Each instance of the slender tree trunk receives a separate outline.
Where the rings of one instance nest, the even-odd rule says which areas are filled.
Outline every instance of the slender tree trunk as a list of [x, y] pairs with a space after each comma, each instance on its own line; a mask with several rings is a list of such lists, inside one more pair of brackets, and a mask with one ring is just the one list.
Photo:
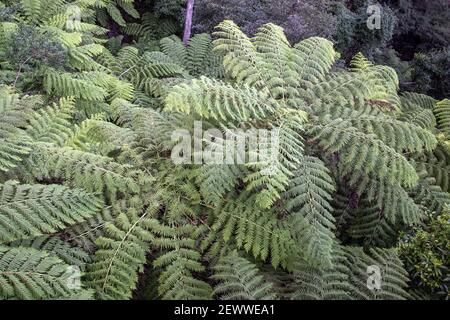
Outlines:
[[185, 23], [183, 39], [184, 44], [187, 45], [189, 41], [191, 36], [192, 22], [193, 14], [194, 0], [187, 0], [187, 8], [185, 18]]

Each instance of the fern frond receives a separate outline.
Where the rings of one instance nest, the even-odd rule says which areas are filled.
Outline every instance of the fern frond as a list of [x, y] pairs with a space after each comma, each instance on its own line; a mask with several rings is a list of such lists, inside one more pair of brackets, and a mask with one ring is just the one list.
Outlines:
[[32, 141], [22, 128], [26, 126], [26, 122], [32, 112], [30, 106], [26, 101], [26, 99], [19, 99], [18, 95], [4, 94], [2, 93], [0, 100], [0, 117], [2, 121], [0, 124], [0, 171], [6, 172], [16, 167], [31, 150], [31, 145]]
[[41, 4], [41, 0], [21, 0], [20, 3], [28, 20], [32, 23], [34, 23], [38, 22], [41, 17], [41, 11], [42, 7]]
[[196, 249], [196, 242], [194, 238], [197, 230], [191, 225], [184, 225], [173, 228], [166, 229], [163, 237], [157, 239], [156, 244], [163, 249], [167, 250], [153, 262], [153, 267], [162, 269], [159, 279], [159, 283], [158, 292], [162, 299], [169, 300], [203, 300], [210, 299], [212, 290], [209, 285], [205, 282], [196, 278], [195, 274], [205, 271], [205, 269], [201, 262], [201, 255]]
[[395, 70], [385, 67], [376, 66], [360, 72], [340, 72], [332, 75], [326, 80], [311, 87], [305, 94], [305, 98], [311, 106], [333, 105], [341, 107], [350, 107], [358, 110], [365, 107], [371, 101], [379, 101], [388, 105], [390, 109], [396, 110], [400, 108], [400, 99], [397, 94], [398, 79]]
[[109, 222], [105, 227], [105, 235], [97, 239], [96, 243], [98, 247], [92, 262], [88, 267], [86, 278], [89, 287], [95, 288], [99, 299], [131, 299], [132, 291], [136, 286], [139, 272], [142, 272], [144, 263], [146, 262], [146, 253], [149, 249], [150, 243], [154, 240], [154, 236], [151, 231], [159, 224], [156, 220], [151, 219], [151, 208], [142, 214], [131, 209], [126, 213], [122, 213], [117, 216], [113, 223]]
[[[353, 247], [343, 247], [347, 257], [346, 265], [351, 271], [351, 282], [355, 288], [354, 295], [355, 299], [360, 300], [404, 300], [410, 297], [406, 290], [409, 280], [408, 275], [395, 249], [370, 249], [366, 255], [361, 248]], [[368, 284], [368, 266], [378, 267], [381, 273], [380, 289], [370, 290]]]
[[19, 239], [23, 239], [56, 232], [74, 224], [79, 223], [95, 215], [102, 203], [96, 196], [79, 189], [69, 189], [65, 187], [56, 185], [21, 185], [13, 181], [0, 185], [0, 242], [10, 242]]
[[437, 119], [438, 128], [444, 132], [450, 137], [450, 99], [446, 99], [439, 102], [437, 102], [437, 104], [433, 111]]
[[350, 70], [355, 71], [355, 72], [362, 71], [374, 66], [372, 62], [367, 59], [360, 51], [359, 53], [358, 53], [354, 56], [350, 62]]
[[428, 211], [434, 212], [438, 214], [442, 212], [446, 206], [450, 206], [450, 193], [443, 191], [439, 185], [436, 185], [436, 181], [433, 177], [428, 177], [428, 174], [425, 170], [419, 173], [420, 179], [417, 186], [412, 190], [410, 192], [411, 196], [418, 205], [423, 205]]
[[277, 102], [269, 97], [269, 93], [265, 91], [259, 91], [247, 86], [236, 87], [226, 83], [216, 80], [209, 79], [204, 76], [199, 79], [194, 79], [190, 85], [185, 84], [177, 86], [171, 91], [165, 100], [166, 110], [182, 112], [188, 114], [195, 113], [207, 119], [242, 121], [247, 121], [250, 119], [256, 119], [263, 118], [278, 108]]
[[146, 82], [154, 78], [183, 77], [187, 74], [186, 70], [180, 65], [176, 63], [166, 55], [160, 52], [147, 52], [142, 55], [140, 54], [138, 49], [134, 47], [129, 46], [123, 48], [119, 51], [115, 68], [117, 74], [119, 79], [123, 78], [129, 80], [138, 89], [144, 88]]
[[223, 70], [221, 58], [213, 52], [213, 43], [210, 35], [206, 34], [197, 34], [192, 37], [189, 42], [186, 48], [181, 40], [181, 39], [174, 35], [163, 39], [160, 42], [162, 52], [163, 52], [175, 62], [184, 67], [191, 75], [196, 76], [202, 75], [213, 78], [223, 78]]
[[115, 22], [120, 26], [126, 26], [126, 22], [122, 16], [122, 15], [120, 11], [116, 6], [115, 4], [111, 3], [106, 6], [106, 9], [108, 13], [114, 22]]
[[344, 265], [345, 257], [344, 253], [338, 246], [334, 246], [333, 251], [332, 264], [328, 266], [311, 266], [308, 262], [300, 260], [295, 264], [293, 274], [295, 282], [292, 286], [296, 289], [290, 299], [301, 300], [350, 300], [352, 297], [352, 287], [349, 281], [349, 269]]
[[352, 124], [366, 134], [374, 134], [388, 146], [394, 149], [398, 152], [408, 151], [409, 152], [415, 152], [430, 151], [434, 150], [437, 144], [436, 137], [429, 131], [410, 123], [403, 122], [387, 116], [365, 116], [361, 115], [356, 118], [351, 120]]
[[395, 226], [382, 216], [382, 212], [378, 206], [374, 205], [370, 206], [369, 202], [360, 201], [365, 206], [355, 212], [351, 228], [347, 232], [353, 239], [362, 240], [368, 245], [375, 245], [383, 247], [388, 247], [393, 245], [398, 234], [398, 232], [395, 228]]
[[64, 144], [65, 140], [72, 134], [71, 125], [70, 121], [74, 115], [75, 107], [73, 99], [67, 99], [61, 98], [58, 105], [54, 105], [51, 107], [41, 109], [33, 115], [29, 121], [29, 125], [27, 129], [27, 134], [32, 137], [34, 141], [49, 143], [54, 143], [60, 146]]
[[432, 110], [435, 108], [436, 104], [437, 101], [431, 97], [430, 97], [426, 95], [417, 93], [409, 92], [405, 92], [401, 94], [401, 99], [403, 107], [407, 110], [417, 108]]
[[[303, 263], [297, 264], [294, 273], [297, 289], [294, 298], [301, 299], [315, 299], [319, 300], [326, 299], [338, 300], [342, 299], [369, 300], [403, 300], [409, 298], [409, 294], [405, 290], [408, 281], [407, 272], [403, 269], [402, 264], [398, 256], [394, 250], [382, 249], [371, 249], [367, 255], [361, 248], [355, 247], [339, 246], [336, 249], [333, 267], [325, 268], [312, 268]], [[380, 288], [369, 289], [368, 282], [372, 276], [369, 272], [369, 266], [375, 270], [380, 270]]]
[[260, 89], [265, 88], [270, 79], [270, 77], [261, 66], [263, 66], [261, 57], [256, 50], [255, 46], [252, 42], [239, 28], [234, 22], [227, 20], [217, 26], [217, 30], [214, 34], [214, 51], [223, 56], [224, 62], [224, 66], [226, 73], [236, 80], [239, 83]]
[[237, 184], [240, 178], [244, 177], [246, 171], [241, 166], [229, 165], [206, 165], [201, 167], [199, 175], [197, 179], [200, 186], [200, 190], [206, 202], [210, 204], [217, 205], [220, 203], [228, 192], [232, 191]]
[[257, 171], [249, 174], [244, 178], [244, 182], [247, 183], [246, 190], [258, 192], [257, 199], [257, 203], [263, 208], [268, 208], [281, 198], [281, 194], [285, 191], [293, 174], [301, 160], [304, 150], [304, 140], [302, 136], [304, 124], [307, 120], [306, 115], [303, 111], [297, 110], [281, 110], [280, 114], [281, 122], [278, 127], [272, 129], [269, 134], [259, 135], [258, 148], [250, 145], [250, 155], [256, 151], [259, 158], [256, 164], [250, 162], [247, 166], [254, 167]]
[[[339, 162], [343, 165], [343, 174], [352, 174], [356, 178], [355, 173], [359, 171], [368, 174], [374, 174], [381, 178], [387, 178], [390, 182], [400, 181], [402, 185], [409, 187], [413, 186], [417, 183], [418, 177], [414, 169], [408, 162], [404, 156], [398, 153], [393, 149], [387, 146], [373, 135], [361, 133], [352, 126], [350, 122], [340, 119], [336, 119], [322, 124], [317, 124], [311, 127], [309, 132], [314, 140], [330, 154], [335, 153], [339, 153]], [[356, 149], [357, 145], [362, 147]]]
[[450, 192], [450, 149], [440, 139], [438, 145], [432, 154], [431, 152], [426, 153], [420, 157], [415, 158], [415, 164], [419, 173], [422, 169], [428, 172], [428, 175], [434, 178], [439, 186], [445, 191]]
[[317, 37], [313, 37], [303, 40], [294, 46], [295, 58], [294, 70], [296, 70], [300, 88], [306, 90], [324, 81], [329, 73], [337, 57], [337, 54], [334, 49], [332, 42], [322, 38]]
[[67, 264], [73, 266], [79, 267], [81, 271], [84, 271], [87, 263], [90, 263], [91, 259], [88, 253], [81, 248], [72, 246], [68, 243], [62, 240], [56, 236], [50, 236], [44, 235], [36, 238], [23, 240], [19, 240], [12, 242], [7, 245], [10, 247], [15, 247], [19, 248], [23, 247], [28, 248], [33, 248], [37, 250], [48, 252], [48, 253], [57, 257]]
[[133, 145], [136, 141], [136, 134], [132, 129], [120, 127], [110, 122], [104, 121], [100, 115], [83, 121], [75, 134], [70, 139], [66, 141], [65, 145], [81, 151], [88, 151], [93, 145], [98, 154], [107, 156], [114, 151], [125, 149], [129, 146]]
[[118, 208], [104, 207], [99, 214], [79, 224], [74, 225], [65, 230], [64, 233], [68, 235], [67, 241], [76, 245], [80, 247], [87, 252], [92, 253], [95, 251], [96, 247], [95, 243], [96, 239], [104, 235], [104, 228], [108, 223], [112, 223], [117, 216], [122, 210], [122, 209], [119, 205]]
[[304, 157], [294, 173], [294, 178], [290, 180], [290, 187], [284, 196], [287, 210], [292, 214], [292, 232], [297, 241], [298, 245], [302, 248], [302, 252], [305, 256], [307, 261], [325, 264], [331, 264], [332, 248], [334, 241], [334, 237], [333, 233], [335, 220], [331, 213], [333, 209], [331, 205], [332, 195], [335, 189], [334, 182], [330, 175], [329, 171], [319, 159], [312, 157]]
[[213, 268], [214, 273], [210, 278], [219, 282], [214, 289], [213, 295], [220, 300], [275, 300], [276, 296], [273, 292], [272, 284], [265, 281], [258, 268], [253, 264], [244, 258], [240, 257], [236, 252], [234, 252], [220, 260]]
[[172, 19], [168, 19], [156, 16], [154, 12], [145, 12], [142, 16], [141, 23], [128, 23], [123, 29], [126, 34], [132, 35], [139, 39], [143, 41], [152, 40], [159, 40], [165, 37], [178, 33], [179, 29], [178, 23]]
[[26, 300], [53, 299], [69, 299], [74, 297], [74, 295], [82, 295], [83, 298], [92, 298], [92, 292], [81, 288], [81, 292], [74, 291], [69, 285], [71, 275], [69, 266], [55, 256], [29, 248], [16, 248], [0, 247], [0, 298], [7, 299], [17, 298]]
[[213, 51], [213, 44], [211, 36], [208, 34], [198, 34], [193, 36], [190, 40], [186, 49], [188, 54], [187, 59], [188, 69], [193, 76], [206, 75], [204, 76], [215, 78], [224, 78], [224, 73], [221, 56], [216, 55]]
[[74, 78], [71, 74], [67, 73], [61, 73], [49, 70], [48, 70], [45, 77], [44, 82], [44, 87], [48, 94], [53, 94], [58, 95], [64, 97], [70, 97], [70, 96], [91, 101], [101, 101], [106, 97], [106, 93], [104, 89], [88, 81]]
[[82, 187], [90, 191], [97, 192], [103, 192], [105, 189], [114, 199], [118, 191], [127, 194], [138, 193], [141, 189], [146, 187], [152, 178], [129, 165], [122, 165], [115, 162], [110, 158], [100, 156], [90, 153], [74, 150], [67, 148], [56, 148], [50, 145], [44, 144], [38, 144], [30, 157], [30, 163], [33, 167], [34, 174], [39, 179], [63, 179], [74, 185]]
[[399, 118], [399, 120], [409, 123], [413, 124], [422, 128], [430, 130], [436, 127], [437, 122], [432, 110], [419, 108], [413, 108], [405, 111]]
[[104, 48], [101, 44], [89, 44], [86, 45], [70, 49], [68, 53], [70, 60], [71, 66], [81, 71], [104, 70], [105, 68], [100, 64], [93, 60], [92, 58], [98, 56], [103, 52]]
[[[241, 196], [242, 201], [233, 201], [228, 203], [224, 206], [217, 209], [216, 218], [210, 234], [203, 245], [207, 245], [208, 239], [214, 239], [221, 242], [224, 247], [228, 242], [235, 243], [238, 249], [243, 249], [264, 261], [270, 258], [273, 267], [281, 266], [285, 268], [289, 266], [292, 255], [295, 250], [295, 242], [291, 234], [291, 228], [287, 222], [278, 220], [274, 210], [262, 210], [254, 206], [255, 197], [246, 198], [245, 196]], [[215, 239], [217, 234], [218, 239]]]

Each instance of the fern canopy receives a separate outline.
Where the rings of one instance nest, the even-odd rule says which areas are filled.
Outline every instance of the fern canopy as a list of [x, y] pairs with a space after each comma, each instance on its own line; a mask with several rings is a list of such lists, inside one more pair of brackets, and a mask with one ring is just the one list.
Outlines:
[[[371, 299], [411, 299], [415, 276], [398, 257], [398, 243], [443, 214], [450, 206], [450, 134], [449, 99], [439, 101], [421, 94], [399, 91], [399, 79], [394, 69], [376, 64], [358, 53], [346, 68], [337, 63], [340, 56], [329, 40], [315, 36], [291, 45], [280, 26], [265, 23], [250, 38], [233, 21], [222, 21], [213, 34], [195, 34], [186, 45], [176, 34], [181, 22], [175, 18], [183, 6], [183, 1], [150, 1], [156, 12], [142, 12], [148, 3], [129, 0], [23, 1], [0, 1], [0, 299], [90, 299], [123, 300], [137, 298], [173, 300]], [[182, 144], [187, 147], [177, 154], [188, 159], [185, 164], [173, 160], [174, 152]], [[382, 283], [368, 281], [379, 276]]]

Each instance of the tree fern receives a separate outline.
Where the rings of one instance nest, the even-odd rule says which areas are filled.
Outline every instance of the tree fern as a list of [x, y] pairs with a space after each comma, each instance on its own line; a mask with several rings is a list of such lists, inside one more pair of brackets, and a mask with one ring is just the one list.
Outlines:
[[[143, 296], [145, 288], [152, 288], [148, 298], [167, 299], [395, 299], [413, 298], [405, 291], [414, 287], [416, 275], [406, 272], [396, 250], [399, 240], [427, 224], [430, 216], [441, 215], [449, 204], [450, 176], [450, 143], [448, 125], [448, 100], [440, 101], [418, 93], [398, 93], [399, 79], [393, 68], [377, 65], [358, 53], [345, 69], [331, 41], [316, 36], [291, 45], [281, 27], [266, 23], [249, 38], [233, 21], [223, 21], [212, 35], [195, 35], [186, 46], [175, 36], [180, 30], [182, 20], [177, 17], [183, 1], [152, 1], [112, 0], [55, 1], [25, 0], [16, 2], [3, 1], [9, 12], [0, 24], [0, 212], [0, 297], [8, 299], [129, 299]], [[249, 142], [227, 163], [179, 164], [172, 162], [173, 132], [181, 128], [192, 135], [199, 120], [205, 130], [215, 128], [223, 137], [204, 136], [200, 143], [222, 152], [228, 140]], [[74, 279], [67, 270], [75, 268], [83, 272], [80, 291], [67, 284]], [[381, 276], [380, 288], [372, 290], [367, 281], [378, 266]], [[262, 133], [254, 146], [254, 132]], [[271, 155], [255, 161], [254, 155]]]

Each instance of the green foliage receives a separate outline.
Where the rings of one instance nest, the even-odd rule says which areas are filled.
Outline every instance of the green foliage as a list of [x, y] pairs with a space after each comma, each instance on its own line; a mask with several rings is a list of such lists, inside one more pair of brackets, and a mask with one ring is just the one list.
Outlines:
[[105, 235], [97, 239], [96, 243], [98, 247], [91, 265], [89, 266], [87, 278], [89, 286], [96, 289], [98, 297], [102, 299], [127, 299], [131, 298], [131, 294], [136, 285], [138, 274], [146, 260], [145, 256], [153, 237], [150, 231], [156, 222], [150, 218], [148, 212], [139, 217], [132, 209], [128, 212], [119, 214], [115, 220], [106, 224], [105, 229]]
[[239, 249], [243, 249], [264, 261], [269, 257], [274, 268], [281, 266], [285, 268], [289, 267], [292, 250], [295, 251], [295, 243], [289, 230], [289, 226], [286, 221], [279, 221], [272, 210], [267, 210], [263, 211], [255, 206], [255, 198], [253, 197], [246, 200], [244, 195], [239, 201], [226, 203], [223, 207], [219, 207], [216, 220], [209, 235], [204, 241], [204, 246], [209, 246], [213, 241], [210, 251], [213, 256], [220, 247], [225, 247], [228, 242], [235, 242], [235, 246]]
[[199, 116], [207, 119], [211, 119], [226, 121], [247, 121], [252, 118], [253, 119], [263, 118], [268, 113], [272, 113], [276, 106], [276, 102], [270, 99], [268, 92], [261, 93], [249, 87], [234, 87], [218, 80], [214, 80], [203, 77], [198, 80], [194, 79], [191, 84], [183, 84], [178, 87], [166, 97], [167, 111], [176, 111], [188, 114], [195, 112]]
[[145, 12], [141, 17], [140, 21], [129, 23], [122, 27], [125, 34], [130, 35], [136, 38], [144, 47], [148, 45], [144, 42], [160, 40], [159, 39], [170, 36], [176, 33], [181, 29], [179, 22], [171, 17], [160, 16], [152, 12]]
[[205, 75], [212, 78], [219, 78], [223, 77], [222, 62], [220, 57], [213, 53], [213, 46], [211, 36], [208, 34], [199, 34], [193, 36], [190, 40], [186, 48], [181, 40], [181, 39], [175, 36], [164, 38], [160, 41], [162, 51], [174, 61], [188, 70], [191, 75], [196, 76]]
[[37, 112], [30, 116], [28, 129], [27, 130], [27, 134], [33, 138], [33, 140], [47, 143], [53, 143], [60, 146], [64, 144], [64, 142], [72, 133], [70, 121], [74, 114], [74, 101], [69, 99], [61, 99], [59, 105], [55, 105], [51, 107], [42, 108]]
[[28, 65], [45, 65], [58, 68], [64, 66], [67, 61], [67, 54], [62, 45], [50, 39], [47, 34], [40, 33], [36, 28], [28, 27], [23, 27], [16, 31], [11, 37], [11, 41], [5, 53], [5, 58], [17, 65], [22, 65], [23, 68]]
[[449, 75], [450, 57], [450, 47], [448, 46], [441, 49], [435, 49], [425, 53], [416, 53], [410, 67], [412, 75], [411, 76], [413, 84], [411, 88], [415, 91], [431, 95], [437, 98], [444, 98], [449, 96], [450, 90], [447, 80]]
[[219, 283], [215, 288], [214, 293], [215, 297], [222, 300], [273, 300], [277, 297], [273, 292], [272, 285], [264, 280], [263, 276], [259, 273], [259, 269], [253, 264], [244, 258], [240, 257], [237, 252], [233, 252], [219, 261], [213, 268], [214, 272], [212, 279], [218, 281]]
[[1, 198], [0, 196], [0, 215], [1, 219], [0, 238], [0, 242], [8, 242], [19, 239], [53, 233], [66, 227], [81, 222], [95, 214], [102, 202], [93, 195], [86, 192], [80, 189], [68, 189], [62, 186], [54, 185], [47, 186], [39, 185], [20, 185], [16, 182], [10, 182], [0, 185]]
[[191, 225], [186, 225], [159, 231], [163, 236], [156, 241], [156, 245], [163, 250], [163, 254], [158, 257], [154, 262], [154, 267], [161, 270], [159, 277], [159, 286], [158, 291], [161, 298], [165, 300], [200, 300], [209, 299], [211, 295], [211, 288], [209, 284], [204, 281], [197, 279], [195, 275], [205, 271], [205, 267], [201, 264], [201, 255], [197, 250], [198, 245], [195, 240], [198, 231]]
[[292, 0], [272, 1], [246, 0], [229, 0], [225, 2], [218, 0], [196, 0], [196, 5], [194, 17], [194, 30], [198, 32], [213, 32], [215, 27], [226, 18], [235, 21], [247, 35], [254, 35], [257, 31], [260, 25], [271, 22], [281, 26], [285, 31], [287, 36], [290, 41], [295, 43], [306, 38], [313, 36], [320, 36], [326, 38], [331, 38], [335, 31], [337, 21], [336, 17], [332, 14], [332, 8], [335, 1], [323, 0]]
[[[441, 216], [449, 203], [450, 177], [450, 152], [447, 99], [439, 102], [430, 97], [414, 93], [398, 94], [399, 80], [393, 68], [376, 65], [359, 53], [351, 62], [349, 69], [335, 68], [338, 56], [331, 41], [316, 36], [291, 45], [281, 26], [269, 23], [260, 27], [251, 39], [232, 21], [223, 21], [212, 36], [205, 34], [195, 35], [186, 47], [175, 34], [181, 23], [176, 17], [183, 1], [56, 1], [24, 0], [0, 14], [0, 200], [0, 297], [7, 299], [128, 299], [141, 296], [141, 287], [151, 288], [157, 299], [405, 299], [420, 295], [406, 293], [409, 277], [417, 279], [406, 258], [406, 272], [395, 249], [401, 236], [422, 227], [428, 215]], [[245, 141], [243, 163], [175, 164], [171, 158], [174, 131], [182, 129], [192, 135], [195, 121], [202, 121], [204, 130], [218, 128], [219, 135], [211, 141], [202, 136], [195, 144], [223, 147], [228, 138]], [[367, 286], [367, 268], [378, 265], [383, 278], [381, 289], [372, 291]], [[74, 278], [66, 271], [75, 267], [82, 271], [78, 288], [67, 286]], [[274, 135], [261, 137], [256, 149], [251, 143], [252, 133], [264, 130]], [[82, 21], [73, 20], [73, 5], [79, 6]], [[269, 158], [249, 161], [256, 153], [269, 154]], [[141, 4], [157, 9], [153, 12], [143, 12]]]
[[67, 264], [73, 267], [77, 267], [84, 271], [86, 265], [92, 261], [89, 254], [82, 249], [76, 246], [73, 246], [63, 240], [57, 236], [52, 236], [44, 235], [36, 238], [29, 239], [19, 240], [9, 243], [10, 247], [19, 247], [33, 248], [39, 250], [45, 251], [57, 257]]
[[[364, 300], [368, 299], [373, 300], [403, 300], [409, 298], [409, 294], [405, 291], [408, 279], [406, 271], [402, 268], [400, 259], [394, 250], [372, 249], [366, 254], [361, 248], [355, 247], [342, 247], [336, 249], [332, 268], [311, 268], [307, 264], [299, 262], [294, 271], [295, 285], [299, 287], [294, 294], [293, 298], [298, 299], [319, 300], [323, 299], [340, 300], [346, 300], [351, 299], [360, 300]], [[377, 266], [380, 268], [381, 282], [380, 288], [372, 290], [368, 289], [368, 271], [370, 266]]]
[[[345, 1], [339, 1], [334, 10], [337, 21], [337, 27], [334, 36], [336, 40], [337, 46], [340, 51], [345, 53], [345, 58], [348, 58], [355, 54], [359, 51], [363, 51], [366, 55], [372, 56], [373, 52], [375, 48], [385, 48], [393, 38], [398, 22], [397, 13], [388, 5], [370, 0], [357, 0], [352, 2], [350, 6], [346, 5]], [[368, 19], [374, 12], [369, 12], [367, 8], [371, 5], [378, 5], [381, 12], [380, 17], [380, 29], [368, 29], [367, 24]]]
[[67, 284], [69, 280], [70, 272], [67, 272], [69, 266], [56, 256], [29, 248], [16, 248], [0, 247], [0, 296], [4, 299], [18, 298], [26, 300], [47, 299], [53, 299], [58, 298], [67, 299], [80, 298], [84, 300], [92, 297], [92, 291], [85, 290], [75, 295]]
[[30, 139], [22, 128], [26, 123], [30, 109], [27, 104], [22, 104], [21, 101], [17, 95], [10, 95], [2, 92], [2, 95], [0, 99], [0, 114], [3, 121], [0, 124], [0, 171], [6, 172], [15, 167], [31, 150], [31, 143]]
[[88, 81], [72, 77], [70, 74], [64, 73], [59, 73], [55, 71], [49, 70], [46, 75], [44, 82], [44, 87], [47, 93], [50, 94], [69, 97], [70, 96], [90, 101], [98, 101], [103, 100], [106, 96], [105, 90], [98, 86], [94, 85]]
[[56, 148], [50, 145], [44, 144], [37, 144], [34, 152], [30, 157], [30, 165], [35, 168], [35, 174], [38, 179], [62, 179], [67, 181], [72, 185], [81, 186], [90, 191], [103, 192], [105, 189], [112, 197], [116, 196], [117, 192], [121, 192], [133, 194], [139, 192], [140, 188], [138, 182], [149, 181], [151, 180], [138, 170], [133, 170], [132, 166], [128, 165], [122, 165], [113, 161], [109, 158], [84, 152], [73, 150], [69, 148]]
[[448, 297], [448, 276], [449, 254], [450, 247], [448, 240], [450, 236], [449, 222], [450, 216], [445, 212], [438, 216], [431, 216], [425, 229], [418, 229], [413, 233], [405, 236], [399, 244], [400, 253], [405, 262], [407, 270], [413, 275], [412, 279], [415, 286], [429, 294], [436, 294]]
[[334, 241], [334, 236], [333, 232], [335, 220], [332, 214], [333, 209], [331, 205], [332, 194], [335, 190], [334, 182], [323, 162], [317, 158], [311, 157], [305, 157], [301, 162], [294, 174], [296, 176], [290, 181], [291, 186], [285, 195], [287, 210], [291, 212], [292, 216], [292, 224], [294, 225], [296, 241], [306, 248], [304, 254], [311, 261], [331, 263], [332, 249]]
[[433, 110], [437, 120], [438, 124], [438, 128], [448, 135], [449, 137], [450, 135], [450, 101], [449, 99], [445, 99], [445, 100], [438, 102], [436, 106]]
[[341, 250], [335, 250], [333, 257], [333, 265], [327, 268], [325, 267], [312, 267], [306, 263], [301, 261], [296, 263], [293, 274], [294, 279], [292, 299], [309, 300], [320, 300], [324, 299], [333, 300], [348, 300], [352, 298], [352, 285], [349, 280], [350, 276], [350, 270], [345, 264], [346, 260], [345, 253]]

